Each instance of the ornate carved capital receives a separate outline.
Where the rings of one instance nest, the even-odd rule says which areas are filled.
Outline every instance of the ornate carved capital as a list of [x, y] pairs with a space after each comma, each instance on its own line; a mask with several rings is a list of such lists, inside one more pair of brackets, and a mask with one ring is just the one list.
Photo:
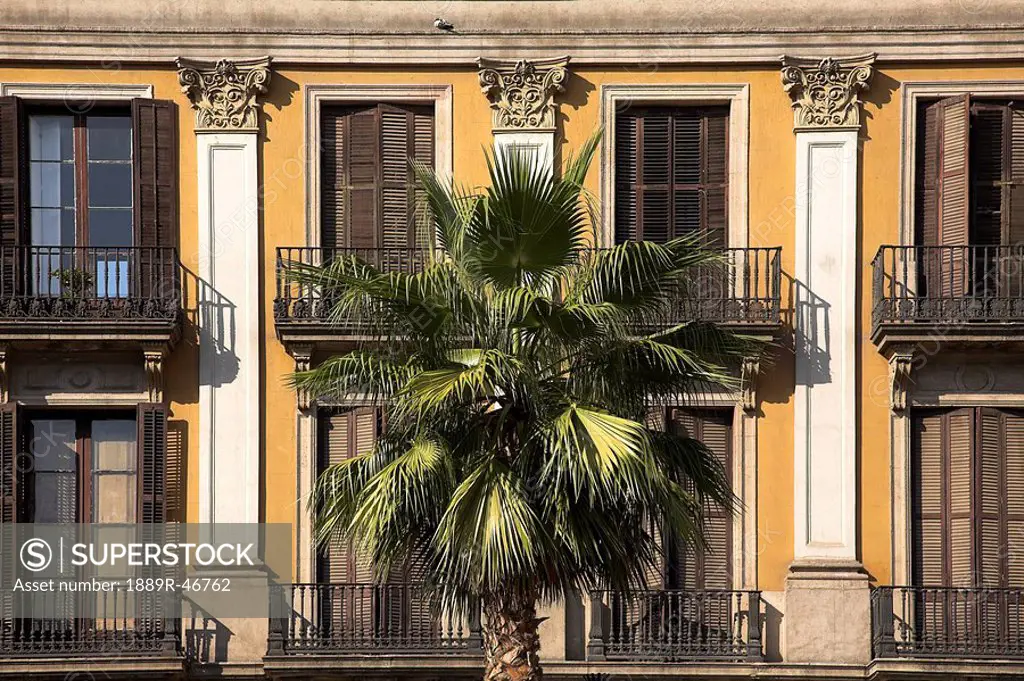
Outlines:
[[758, 380], [760, 371], [760, 357], [746, 357], [742, 360], [741, 369], [741, 400], [742, 406], [745, 412], [752, 413], [756, 411], [757, 405], [757, 397], [756, 393]]
[[164, 391], [163, 362], [168, 353], [167, 347], [162, 344], [147, 344], [143, 349], [144, 362], [147, 384], [148, 398], [149, 402], [158, 404], [164, 402]]
[[827, 58], [819, 60], [803, 58], [783, 57], [782, 80], [784, 89], [793, 100], [795, 127], [801, 129], [858, 128], [860, 124], [860, 92], [867, 89], [872, 75], [872, 65], [876, 56], [872, 54], [841, 59]]
[[237, 61], [223, 59], [216, 62], [202, 62], [178, 58], [176, 62], [180, 86], [191, 102], [196, 112], [195, 131], [257, 131], [260, 106], [258, 96], [267, 92], [270, 75], [270, 56], [261, 59]]
[[898, 347], [892, 354], [889, 359], [890, 399], [890, 405], [893, 412], [902, 413], [908, 408], [908, 395], [914, 361], [914, 349], [910, 347]]
[[564, 91], [564, 84], [568, 78], [567, 67], [569, 56], [550, 59], [530, 61], [493, 60], [482, 58], [478, 59], [480, 85], [483, 92], [489, 100], [492, 108], [492, 127], [494, 131], [554, 131], [557, 106], [553, 100], [556, 94]]
[[[311, 369], [312, 346], [304, 345], [294, 346], [291, 350], [291, 354], [295, 362], [295, 372], [307, 371]], [[313, 405], [313, 398], [308, 391], [301, 389], [296, 389], [297, 405], [300, 412], [305, 412], [311, 409]]]

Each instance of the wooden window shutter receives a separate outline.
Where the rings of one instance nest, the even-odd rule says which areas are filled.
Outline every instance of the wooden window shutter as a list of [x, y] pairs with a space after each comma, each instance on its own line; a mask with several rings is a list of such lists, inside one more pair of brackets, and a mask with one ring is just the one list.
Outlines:
[[975, 103], [972, 107], [970, 138], [970, 244], [975, 245], [998, 245], [1002, 242], [1003, 222], [1002, 210], [1003, 204], [1004, 182], [1007, 178], [1007, 145], [1009, 138], [1007, 134], [1009, 108], [1005, 104], [989, 103]]
[[322, 147], [321, 214], [322, 244], [326, 247], [368, 249], [403, 249], [424, 244], [425, 235], [418, 235], [417, 207], [425, 204], [410, 161], [414, 159], [432, 168], [434, 164], [434, 127], [432, 106], [380, 105], [357, 107], [336, 107], [325, 109], [321, 122]]
[[[320, 432], [321, 470], [372, 450], [375, 442], [377, 431], [378, 409], [370, 407], [360, 407], [323, 411], [320, 420]], [[371, 584], [374, 577], [371, 561], [357, 552], [350, 542], [338, 539], [326, 548], [320, 567], [321, 579], [328, 583], [348, 583]]]
[[18, 404], [14, 403], [0, 404], [0, 523], [12, 523], [17, 521], [20, 515], [19, 502], [22, 482], [19, 475], [18, 457], [21, 441]]
[[637, 225], [638, 211], [637, 199], [638, 195], [638, 132], [639, 120], [637, 114], [622, 110], [616, 115], [615, 130], [615, 243], [638, 239], [638, 229]]
[[728, 178], [728, 107], [653, 107], [620, 112], [616, 117], [615, 182], [616, 189], [615, 230], [617, 242], [634, 239], [662, 242], [690, 233], [702, 232], [711, 246], [722, 247], [726, 246]]
[[[674, 546], [670, 554], [671, 562], [669, 569], [674, 588], [695, 589], [728, 590], [732, 588], [732, 516], [730, 512], [708, 504], [704, 514], [704, 525], [707, 544], [703, 549], [698, 548]], [[700, 409], [671, 409], [670, 422], [678, 435], [699, 440], [712, 452], [728, 474], [731, 470], [731, 413], [722, 410]]]
[[15, 247], [28, 242], [27, 198], [28, 176], [27, 126], [23, 103], [18, 97], [0, 97], [0, 240], [2, 276], [0, 280], [0, 296], [9, 297], [16, 294], [15, 287], [19, 279], [17, 272], [18, 257]]
[[137, 409], [138, 444], [139, 456], [139, 494], [138, 521], [142, 523], [166, 523], [167, 413], [166, 407], [160, 404], [140, 403]]
[[973, 533], [975, 499], [973, 494], [974, 480], [973, 452], [975, 448], [975, 415], [973, 409], [959, 409], [945, 412], [914, 412], [912, 419], [912, 475], [913, 481], [912, 512], [914, 527], [914, 582], [920, 586], [969, 586], [973, 581], [974, 556]]
[[177, 105], [172, 101], [137, 98], [132, 100], [133, 145], [135, 197], [134, 216], [137, 245], [170, 247], [177, 246], [178, 236], [178, 162]]
[[1009, 147], [1005, 193], [1004, 220], [1004, 242], [1010, 245], [1024, 244], [1024, 105], [1013, 103], [1008, 108], [1008, 143]]

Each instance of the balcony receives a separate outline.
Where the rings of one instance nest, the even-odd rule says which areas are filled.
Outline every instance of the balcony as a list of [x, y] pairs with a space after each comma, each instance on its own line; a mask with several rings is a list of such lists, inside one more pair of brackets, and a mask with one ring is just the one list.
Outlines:
[[324, 665], [365, 671], [379, 664], [392, 671], [407, 666], [414, 668], [433, 667], [436, 671], [465, 669], [478, 678], [482, 663], [482, 645], [479, 610], [464, 616], [439, 610], [420, 585], [399, 583], [380, 584], [361, 583], [333, 584], [294, 584], [281, 587], [286, 617], [270, 619], [268, 653], [265, 663], [266, 670], [279, 672], [323, 669]]
[[0, 342], [20, 344], [46, 342], [137, 343], [150, 342], [173, 344], [181, 331], [181, 291], [180, 266], [176, 248], [162, 247], [0, 246]]
[[666, 590], [647, 590], [627, 594], [605, 591], [591, 593], [591, 624], [587, 653], [588, 661], [657, 662], [706, 662], [710, 661], [755, 662], [763, 659], [762, 636], [763, 615], [760, 591]]
[[[656, 322], [659, 327], [693, 319], [717, 322], [747, 333], [771, 336], [780, 324], [781, 248], [726, 248], [723, 264], [710, 265], [693, 273], [693, 291], [671, 308], [666, 316]], [[277, 278], [274, 314], [278, 337], [287, 345], [323, 344], [330, 345], [358, 339], [362, 330], [350, 324], [343, 327], [330, 321], [331, 301], [323, 298], [314, 286], [296, 284], [290, 276], [296, 265], [320, 265], [340, 256], [355, 257], [384, 272], [415, 272], [423, 267], [429, 257], [425, 249], [330, 249], [310, 247], [278, 247], [276, 260]]]
[[1024, 246], [978, 246], [882, 246], [872, 262], [873, 280], [872, 340], [884, 351], [895, 344], [916, 344], [924, 341], [943, 346], [962, 346], [977, 342], [996, 343], [1019, 342], [1024, 328]]
[[[180, 620], [176, 617], [165, 617], [159, 598], [143, 602], [143, 597], [122, 587], [109, 591], [19, 593], [10, 597], [23, 599], [24, 603], [10, 612], [18, 613], [39, 612], [42, 616], [27, 618], [3, 617], [0, 621], [0, 658], [83, 658], [91, 661], [103, 658], [119, 659], [129, 657], [166, 658], [170, 668], [181, 669], [180, 646]], [[67, 613], [61, 617], [53, 617], [53, 613]], [[15, 664], [7, 659], [3, 666]], [[147, 611], [154, 614], [140, 615]]]
[[998, 659], [1024, 661], [1024, 589], [920, 587], [885, 586], [874, 588], [872, 595], [872, 625], [874, 658], [879, 659], [907, 658], [922, 659]]

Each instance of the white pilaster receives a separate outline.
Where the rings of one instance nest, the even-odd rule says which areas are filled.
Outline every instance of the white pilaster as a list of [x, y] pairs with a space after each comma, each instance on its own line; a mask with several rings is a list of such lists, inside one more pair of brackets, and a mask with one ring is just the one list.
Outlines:
[[795, 288], [794, 559], [785, 583], [785, 661], [866, 664], [871, 654], [870, 595], [867, 577], [857, 559], [856, 455], [857, 271], [859, 92], [869, 84], [873, 55], [849, 59], [783, 59], [782, 82], [794, 101], [796, 138], [795, 257]]
[[258, 133], [252, 132], [198, 134], [200, 289], [199, 294], [200, 354], [200, 517], [203, 522], [236, 523], [258, 522], [260, 429], [259, 378], [259, 278], [257, 168]]
[[795, 280], [796, 290], [795, 495], [795, 558], [855, 559], [856, 503], [856, 434], [855, 430], [856, 398], [856, 334], [857, 130], [797, 131]]
[[260, 410], [259, 235], [258, 168], [259, 120], [258, 94], [265, 92], [269, 76], [269, 59], [240, 62], [222, 60], [215, 63], [178, 60], [179, 80], [196, 111], [199, 247], [198, 321], [200, 366], [199, 521], [205, 523], [254, 523], [259, 521]]

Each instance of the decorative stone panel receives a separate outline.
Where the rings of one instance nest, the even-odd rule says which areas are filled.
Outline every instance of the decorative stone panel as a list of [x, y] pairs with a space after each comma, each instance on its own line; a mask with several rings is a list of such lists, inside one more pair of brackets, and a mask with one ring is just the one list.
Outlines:
[[221, 132], [242, 131], [258, 131], [260, 105], [259, 96], [267, 92], [270, 79], [270, 56], [260, 59], [235, 61], [224, 59], [214, 62], [195, 61], [182, 58], [176, 60], [180, 85], [196, 112], [195, 131]]
[[857, 57], [812, 59], [783, 56], [782, 81], [784, 89], [793, 100], [795, 129], [859, 128], [860, 124], [860, 92], [867, 89], [872, 75], [872, 67], [875, 57], [874, 53]]

